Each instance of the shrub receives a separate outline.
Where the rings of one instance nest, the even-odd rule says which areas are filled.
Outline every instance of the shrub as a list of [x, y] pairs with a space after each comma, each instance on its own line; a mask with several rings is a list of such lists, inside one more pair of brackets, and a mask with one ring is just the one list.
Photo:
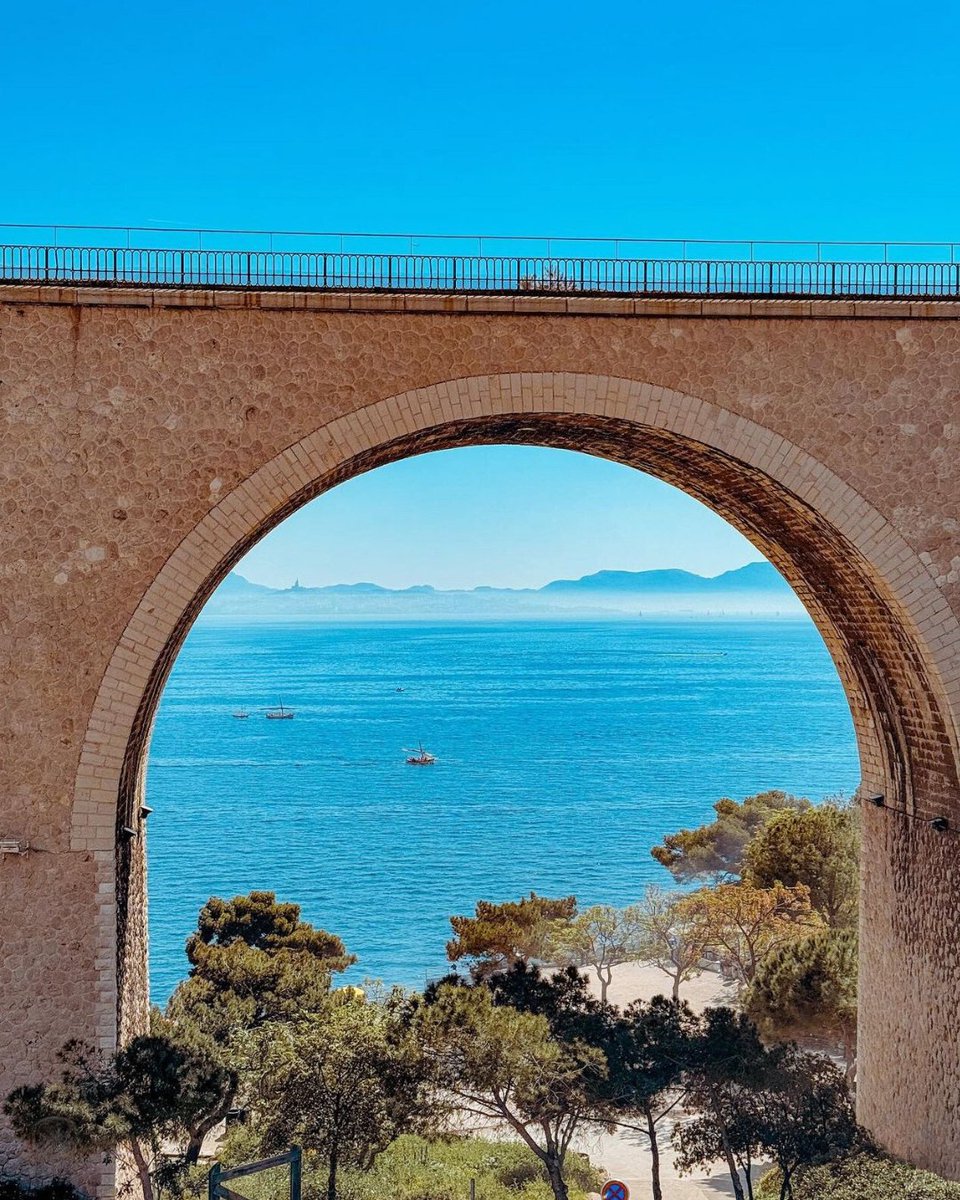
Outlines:
[[[469, 1137], [433, 1141], [406, 1134], [378, 1157], [371, 1171], [351, 1173], [342, 1190], [345, 1200], [377, 1200], [386, 1195], [392, 1200], [465, 1200], [469, 1196], [470, 1180], [475, 1178], [477, 1200], [552, 1200], [552, 1192], [540, 1163], [526, 1147], [518, 1143]], [[567, 1158], [565, 1173], [572, 1200], [581, 1200], [585, 1192], [599, 1190], [601, 1177], [584, 1156], [570, 1153]]]
[[[960, 1200], [960, 1183], [953, 1183], [933, 1174], [878, 1155], [863, 1153], [838, 1163], [812, 1168], [797, 1176], [793, 1187], [794, 1200]], [[755, 1200], [775, 1200], [779, 1195], [778, 1172], [769, 1172], [755, 1191]]]
[[[429, 1140], [413, 1135], [403, 1135], [378, 1157], [369, 1171], [347, 1170], [338, 1178], [338, 1200], [469, 1200], [471, 1178], [476, 1180], [476, 1200], [553, 1200], [553, 1195], [540, 1163], [526, 1147], [516, 1142], [488, 1140], [476, 1137], [455, 1137]], [[565, 1169], [571, 1200], [582, 1200], [587, 1191], [599, 1191], [603, 1178], [584, 1155], [568, 1153]], [[261, 1157], [254, 1130], [246, 1125], [231, 1130], [218, 1155], [226, 1167]], [[287, 1200], [286, 1177], [280, 1170], [244, 1179], [244, 1194], [254, 1200]], [[303, 1200], [325, 1200], [327, 1181], [325, 1164], [308, 1152], [304, 1154]], [[204, 1200], [207, 1165], [195, 1169], [181, 1181], [179, 1193], [183, 1200]], [[0, 1200], [35, 1200], [31, 1198], [0, 1196]], [[41, 1200], [71, 1200], [66, 1197], [49, 1197]]]

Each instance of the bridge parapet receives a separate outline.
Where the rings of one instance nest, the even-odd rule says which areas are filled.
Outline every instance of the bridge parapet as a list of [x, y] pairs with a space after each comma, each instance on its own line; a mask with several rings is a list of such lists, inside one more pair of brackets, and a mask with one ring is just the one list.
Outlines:
[[591, 297], [922, 299], [960, 298], [960, 245], [953, 243], [706, 242], [534, 238], [444, 237], [409, 235], [271, 233], [252, 231], [85, 229], [79, 227], [0, 226], [0, 282], [12, 284], [343, 291]]

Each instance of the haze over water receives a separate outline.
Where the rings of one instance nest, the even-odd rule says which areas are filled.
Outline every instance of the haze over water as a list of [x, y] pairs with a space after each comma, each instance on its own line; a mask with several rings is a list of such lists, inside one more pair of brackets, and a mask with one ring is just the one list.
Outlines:
[[[850, 714], [835, 668], [809, 620], [674, 619], [425, 623], [245, 623], [207, 616], [192, 631], [162, 694], [148, 765], [151, 987], [154, 1001], [163, 1003], [187, 967], [182, 947], [206, 898], [264, 888], [301, 903], [306, 918], [340, 935], [360, 960], [344, 979], [372, 977], [417, 988], [444, 970], [449, 914], [470, 912], [478, 898], [506, 900], [530, 891], [622, 905], [636, 900], [647, 882], [672, 882], [648, 851], [665, 833], [709, 819], [714, 800], [777, 787], [816, 798], [857, 787], [859, 769]], [[439, 757], [433, 767], [408, 767], [403, 750], [420, 742]], [[263, 710], [281, 700], [296, 711], [293, 721], [266, 721]], [[231, 718], [240, 706], [251, 712], [247, 721]]]

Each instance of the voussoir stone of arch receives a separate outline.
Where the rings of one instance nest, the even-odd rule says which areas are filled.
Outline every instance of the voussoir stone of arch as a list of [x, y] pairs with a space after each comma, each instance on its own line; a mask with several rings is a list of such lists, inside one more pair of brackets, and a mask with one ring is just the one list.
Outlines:
[[[120, 292], [13, 299], [0, 296], [0, 418], [13, 453], [4, 467], [4, 496], [17, 502], [4, 536], [5, 753], [0, 759], [0, 834], [26, 836], [43, 852], [0, 862], [0, 899], [26, 919], [4, 929], [0, 967], [6, 987], [0, 1026], [0, 1086], [6, 1089], [48, 1072], [61, 1042], [82, 1035], [108, 1049], [143, 1024], [146, 992], [145, 866], [142, 840], [118, 839], [118, 826], [136, 821], [152, 715], [176, 651], [211, 590], [253, 542], [306, 501], [360, 472], [411, 454], [490, 442], [547, 445], [605, 456], [653, 473], [695, 495], [741, 530], [779, 567], [811, 611], [837, 664], [854, 716], [865, 790], [884, 793], [889, 808], [864, 807], [859, 1112], [880, 1141], [912, 1161], [960, 1178], [960, 1027], [957, 941], [960, 882], [953, 867], [955, 840], [926, 823], [941, 814], [960, 827], [957, 751], [960, 704], [960, 497], [953, 367], [960, 350], [960, 318], [879, 307], [858, 318], [856, 308], [751, 304], [743, 317], [718, 309], [637, 308], [636, 315], [547, 315], [517, 299], [512, 312], [352, 311], [349, 297], [328, 310], [221, 306], [216, 293], [138, 295], [136, 306]], [[0, 1160], [38, 1176], [49, 1168], [0, 1129]]]

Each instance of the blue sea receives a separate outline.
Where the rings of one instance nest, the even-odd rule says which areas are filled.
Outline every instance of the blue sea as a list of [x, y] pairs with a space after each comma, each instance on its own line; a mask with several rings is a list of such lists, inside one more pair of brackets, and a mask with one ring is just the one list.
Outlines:
[[[649, 852], [665, 833], [708, 820], [715, 800], [778, 787], [816, 799], [857, 787], [858, 763], [850, 714], [836, 672], [816, 629], [807, 619], [706, 619], [456, 623], [261, 623], [206, 617], [194, 627], [176, 663], [159, 707], [148, 763], [150, 960], [152, 999], [162, 1004], [186, 970], [184, 943], [206, 898], [259, 888], [301, 903], [305, 918], [342, 936], [359, 961], [345, 979], [375, 978], [418, 988], [444, 970], [449, 915], [470, 912], [479, 898], [503, 901], [530, 892], [576, 896], [581, 903], [633, 903], [647, 883], [671, 881]], [[431, 767], [407, 766], [404, 749], [420, 742], [438, 758]], [[263, 710], [281, 701], [296, 712], [291, 721], [267, 721]], [[231, 716], [241, 706], [251, 713], [246, 721]]]

